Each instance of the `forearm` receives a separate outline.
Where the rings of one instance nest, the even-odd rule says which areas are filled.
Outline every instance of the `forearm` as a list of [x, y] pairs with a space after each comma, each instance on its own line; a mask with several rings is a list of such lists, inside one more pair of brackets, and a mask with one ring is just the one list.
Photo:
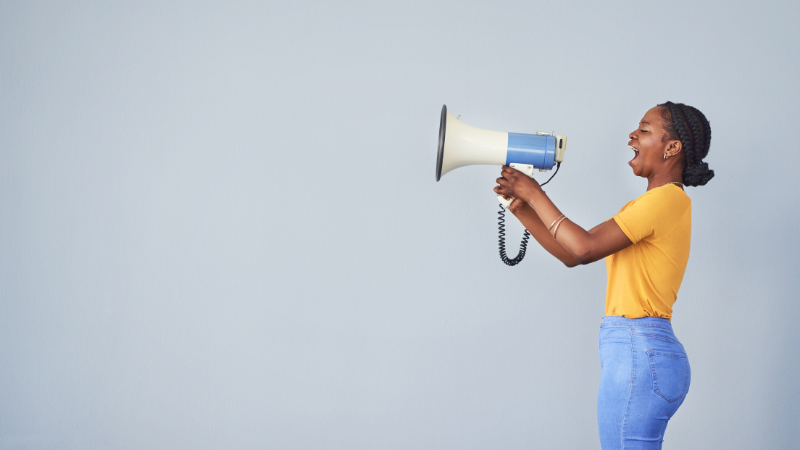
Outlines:
[[543, 191], [540, 190], [528, 199], [528, 202], [539, 219], [539, 222], [545, 231], [546, 238], [548, 238], [569, 255], [569, 258], [575, 261], [575, 264], [587, 264], [595, 261], [600, 258], [592, 258], [592, 235], [581, 227], [568, 219], [561, 221], [555, 229], [557, 241], [551, 235], [544, 223], [550, 224], [555, 222], [562, 214], [560, 211]]
[[515, 169], [504, 165], [494, 191], [506, 198], [515, 197], [514, 201], [526, 205], [515, 209], [515, 213], [536, 239], [545, 249], [567, 265], [588, 264], [620, 251], [634, 243], [613, 220], [607, 221], [587, 231], [568, 219], [561, 219], [562, 213], [547, 196], [536, 181]]
[[573, 267], [579, 264], [578, 260], [550, 235], [547, 228], [534, 209], [527, 205], [514, 212], [514, 214], [542, 247], [552, 255], [558, 259], [568, 267]]

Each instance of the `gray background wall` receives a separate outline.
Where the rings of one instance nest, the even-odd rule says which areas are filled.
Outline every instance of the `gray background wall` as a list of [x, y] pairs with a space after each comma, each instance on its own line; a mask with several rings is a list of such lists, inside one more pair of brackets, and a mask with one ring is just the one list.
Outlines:
[[[603, 263], [568, 270], [535, 246], [518, 267], [506, 268], [497, 257], [496, 167], [465, 167], [434, 182], [435, 148], [441, 104], [475, 127], [522, 132], [555, 130], [570, 137], [565, 163], [547, 192], [570, 218], [590, 228], [645, 191], [646, 181], [630, 175], [627, 136], [648, 108], [667, 99], [698, 106], [712, 121], [713, 139], [708, 161], [718, 176], [705, 187], [688, 189], [695, 210], [691, 259], [675, 308], [674, 326], [690, 355], [694, 378], [687, 400], [670, 424], [664, 448], [798, 449], [798, 290], [798, 120], [800, 116], [800, 9], [797, 2], [503, 2], [44, 2], [1, 1], [0, 6], [0, 449], [446, 449], [599, 448], [594, 408], [599, 378], [597, 331], [604, 308], [605, 270]], [[523, 228], [513, 223], [509, 240], [516, 242]]]

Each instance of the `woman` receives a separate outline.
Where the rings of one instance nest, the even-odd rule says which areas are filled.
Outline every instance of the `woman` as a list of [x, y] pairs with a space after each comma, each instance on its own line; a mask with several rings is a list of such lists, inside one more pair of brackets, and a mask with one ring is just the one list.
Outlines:
[[704, 115], [694, 107], [668, 102], [650, 109], [629, 137], [634, 156], [629, 162], [634, 175], [648, 179], [647, 192], [625, 205], [613, 218], [587, 231], [564, 216], [546, 195], [537, 182], [514, 169], [504, 166], [494, 192], [514, 200], [508, 207], [545, 249], [569, 267], [590, 263], [605, 258], [607, 268], [606, 315], [600, 328], [600, 356], [602, 372], [597, 407], [602, 449], [661, 449], [667, 423], [683, 401], [690, 385], [690, 368], [684, 348], [673, 333], [671, 326], [672, 309], [688, 262], [691, 228], [691, 202], [682, 187], [704, 185], [715, 175], [702, 160], [707, 155], [711, 136], [710, 127]]

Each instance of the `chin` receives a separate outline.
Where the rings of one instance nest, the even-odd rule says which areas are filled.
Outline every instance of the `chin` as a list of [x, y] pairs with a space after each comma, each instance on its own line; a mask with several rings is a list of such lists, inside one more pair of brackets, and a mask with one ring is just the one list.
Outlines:
[[641, 169], [632, 164], [629, 164], [630, 168], [631, 166], [632, 171], [635, 176], [641, 176]]
[[635, 176], [644, 178], [648, 178], [648, 175], [646, 175], [643, 168], [633, 168], [633, 173]]

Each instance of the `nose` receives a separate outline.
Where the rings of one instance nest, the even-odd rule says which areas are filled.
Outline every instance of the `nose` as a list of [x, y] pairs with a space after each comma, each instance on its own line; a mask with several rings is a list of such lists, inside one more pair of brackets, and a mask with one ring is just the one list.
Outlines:
[[633, 132], [629, 133], [629, 138], [632, 139], [633, 139], [637, 138], [636, 131], [631, 131]]

